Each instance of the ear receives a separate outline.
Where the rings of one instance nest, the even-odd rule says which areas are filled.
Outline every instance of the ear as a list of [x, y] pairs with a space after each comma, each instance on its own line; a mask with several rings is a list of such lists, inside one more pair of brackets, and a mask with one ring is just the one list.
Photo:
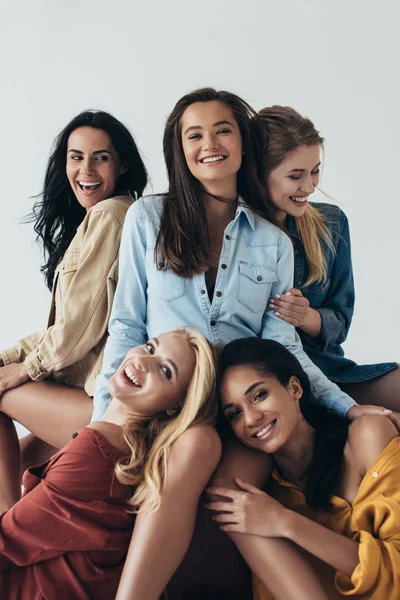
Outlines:
[[170, 409], [167, 409], [166, 412], [167, 416], [174, 416], [179, 412], [179, 408], [178, 407], [174, 407]]
[[120, 168], [119, 175], [125, 175], [123, 174], [127, 173], [129, 167], [128, 166], [126, 163], [123, 163]]
[[293, 375], [290, 379], [287, 387], [289, 392], [292, 396], [296, 403], [299, 401], [303, 394], [303, 390], [301, 385], [297, 377]]

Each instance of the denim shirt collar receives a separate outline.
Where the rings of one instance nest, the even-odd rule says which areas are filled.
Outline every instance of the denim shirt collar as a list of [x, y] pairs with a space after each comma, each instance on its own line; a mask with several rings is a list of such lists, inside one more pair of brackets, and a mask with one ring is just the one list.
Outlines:
[[288, 215], [285, 222], [285, 226], [291, 237], [296, 237], [294, 238], [300, 239], [300, 237], [296, 226], [296, 222], [294, 217], [290, 215]]
[[235, 220], [240, 218], [241, 213], [245, 214], [249, 223], [249, 224], [254, 231], [255, 229], [255, 216], [253, 211], [248, 207], [240, 196], [239, 195], [237, 209], [236, 213]]

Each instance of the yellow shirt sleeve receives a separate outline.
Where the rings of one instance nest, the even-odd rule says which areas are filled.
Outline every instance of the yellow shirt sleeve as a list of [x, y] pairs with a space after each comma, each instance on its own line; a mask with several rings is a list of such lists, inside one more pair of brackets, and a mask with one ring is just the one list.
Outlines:
[[394, 438], [367, 473], [362, 482], [354, 504], [351, 519], [351, 530], [353, 539], [359, 543], [359, 558], [360, 562], [350, 577], [340, 572], [336, 572], [335, 581], [337, 590], [344, 596], [360, 595], [364, 598], [394, 600], [400, 598], [400, 438]]

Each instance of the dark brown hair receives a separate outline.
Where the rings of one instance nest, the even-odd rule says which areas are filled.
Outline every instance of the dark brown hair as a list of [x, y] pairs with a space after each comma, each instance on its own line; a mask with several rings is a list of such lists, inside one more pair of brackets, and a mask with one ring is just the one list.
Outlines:
[[167, 120], [164, 134], [163, 147], [169, 181], [169, 188], [166, 194], [159, 232], [156, 243], [155, 254], [158, 266], [160, 256], [162, 257], [161, 268], [170, 268], [178, 275], [188, 278], [205, 271], [211, 264], [207, 218], [202, 196], [204, 192], [201, 183], [190, 173], [184, 154], [181, 135], [181, 118], [185, 110], [193, 103], [200, 102], [218, 101], [224, 104], [231, 110], [240, 130], [243, 155], [237, 178], [238, 193], [247, 205], [256, 213], [269, 220], [273, 220], [273, 209], [266, 199], [265, 189], [263, 185], [263, 169], [262, 158], [267, 142], [265, 129], [254, 110], [243, 100], [235, 94], [225, 91], [217, 91], [211, 88], [204, 88], [192, 92], [182, 97], [177, 103]]
[[[324, 139], [319, 133], [310, 119], [304, 117], [291, 107], [274, 105], [276, 106], [264, 108], [258, 112], [263, 121], [269, 136], [269, 143], [264, 155], [264, 178], [266, 182], [272, 171], [277, 168], [290, 152], [303, 145], [308, 146], [323, 145]], [[303, 244], [309, 269], [309, 274], [304, 286], [305, 287], [316, 281], [325, 281], [327, 274], [324, 244], [332, 250], [332, 237], [325, 218], [320, 211], [309, 204], [301, 217], [296, 217], [296, 226], [301, 240]], [[267, 188], [268, 200], [272, 202]]]

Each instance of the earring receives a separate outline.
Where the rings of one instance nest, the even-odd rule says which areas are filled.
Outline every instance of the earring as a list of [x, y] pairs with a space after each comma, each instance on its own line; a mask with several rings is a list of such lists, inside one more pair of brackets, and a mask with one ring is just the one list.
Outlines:
[[178, 407], [173, 407], [175, 408], [168, 409], [166, 412], [167, 415], [170, 416], [175, 416], [179, 411]]

